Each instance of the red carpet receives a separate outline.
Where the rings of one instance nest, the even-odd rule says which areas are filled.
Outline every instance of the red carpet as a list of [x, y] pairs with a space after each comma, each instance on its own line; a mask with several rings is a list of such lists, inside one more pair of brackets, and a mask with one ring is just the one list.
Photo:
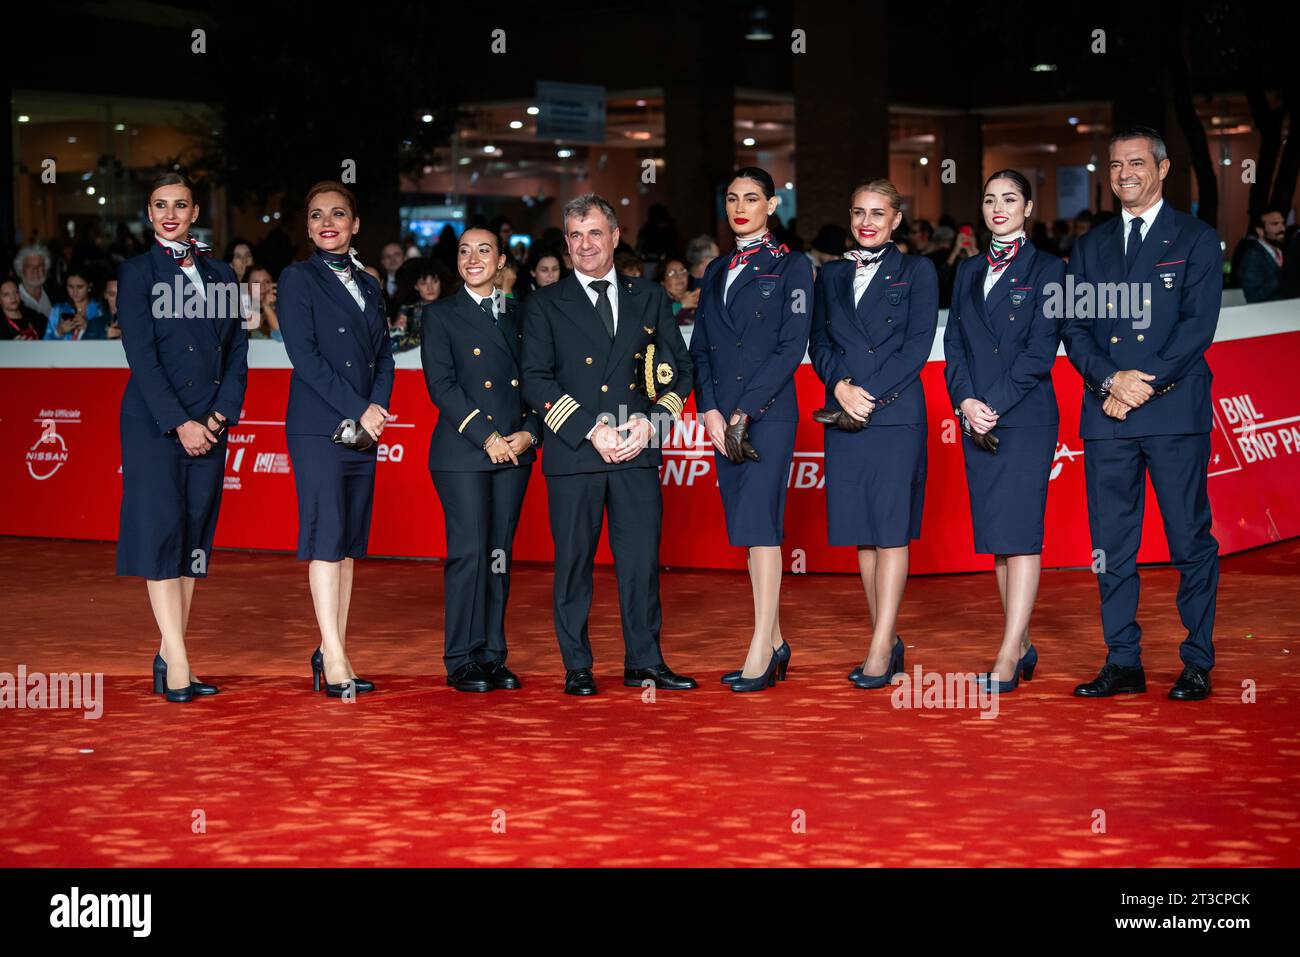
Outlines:
[[[1087, 571], [1045, 573], [1032, 632], [1042, 660], [1033, 682], [1002, 700], [995, 720], [971, 710], [896, 710], [888, 692], [857, 692], [843, 678], [865, 650], [865, 601], [855, 576], [787, 576], [782, 621], [794, 654], [788, 681], [764, 694], [735, 695], [716, 680], [743, 659], [752, 608], [747, 579], [737, 573], [664, 572], [665, 652], [670, 665], [701, 680], [697, 692], [658, 694], [653, 704], [623, 686], [613, 573], [599, 568], [593, 631], [601, 696], [583, 700], [562, 695], [562, 668], [551, 629], [549, 568], [518, 566], [510, 614], [511, 664], [526, 684], [521, 691], [465, 696], [444, 687], [441, 670], [441, 565], [429, 562], [368, 560], [358, 566], [349, 649], [354, 665], [380, 687], [351, 705], [310, 693], [307, 659], [316, 641], [304, 566], [286, 555], [219, 552], [196, 597], [189, 654], [198, 674], [223, 688], [217, 697], [177, 706], [149, 693], [149, 664], [157, 642], [143, 583], [111, 577], [113, 545], [0, 538], [0, 564], [10, 600], [0, 635], [0, 671], [105, 673], [104, 716], [86, 721], [79, 710], [0, 710], [5, 791], [0, 826], [0, 865], [877, 865], [1294, 866], [1300, 863], [1300, 651], [1300, 540], [1225, 559], [1220, 591], [1214, 697], [1192, 705], [1163, 697], [1179, 670], [1173, 569], [1147, 569], [1142, 580], [1148, 694], [1089, 703], [1068, 693], [1103, 660], [1095, 581]], [[913, 579], [900, 622], [910, 670], [978, 672], [992, 663], [1000, 617], [991, 574]], [[1255, 683], [1256, 703], [1242, 703], [1244, 681]]]

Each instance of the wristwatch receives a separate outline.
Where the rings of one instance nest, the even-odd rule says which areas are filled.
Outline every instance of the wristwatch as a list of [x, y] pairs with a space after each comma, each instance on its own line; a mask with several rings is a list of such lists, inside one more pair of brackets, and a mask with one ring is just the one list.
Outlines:
[[528, 432], [530, 439], [531, 444], [534, 448], [540, 443], [537, 436], [530, 432]]
[[1103, 380], [1100, 387], [1100, 396], [1103, 398], [1108, 397], [1114, 382], [1115, 377], [1115, 373], [1112, 373]]

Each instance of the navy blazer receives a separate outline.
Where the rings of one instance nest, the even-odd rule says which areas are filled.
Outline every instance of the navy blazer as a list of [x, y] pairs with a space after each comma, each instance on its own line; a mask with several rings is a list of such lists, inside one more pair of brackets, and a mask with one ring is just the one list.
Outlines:
[[[1222, 293], [1222, 257], [1219, 237], [1211, 226], [1190, 215], [1174, 210], [1166, 200], [1148, 231], [1131, 272], [1125, 270], [1123, 217], [1119, 215], [1080, 237], [1072, 249], [1067, 275], [1073, 277], [1073, 303], [1067, 298], [1061, 331], [1070, 360], [1085, 382], [1079, 431], [1084, 439], [1116, 438], [1208, 432], [1212, 426], [1210, 387], [1212, 375], [1204, 356], [1216, 332]], [[1152, 398], [1121, 421], [1105, 415], [1098, 392], [1103, 381], [1114, 372], [1134, 369], [1154, 375], [1153, 388], [1174, 384], [1172, 391]], [[1122, 292], [1130, 297], [1130, 316], [1122, 319]], [[1147, 314], [1139, 320], [1134, 311], [1133, 299], [1140, 300]], [[1091, 296], [1093, 308], [1088, 308], [1084, 296]]]
[[[693, 365], [663, 287], [642, 277], [616, 275], [618, 302], [617, 332], [612, 342], [576, 273], [531, 293], [525, 303], [522, 367], [525, 400], [542, 415], [543, 427], [560, 440], [549, 442], [542, 457], [544, 475], [575, 474], [660, 466], [660, 445], [655, 443], [627, 462], [606, 463], [586, 437], [598, 421], [617, 427], [620, 421], [639, 414], [653, 416], [662, 437], [668, 423], [678, 420], [694, 382]], [[652, 404], [641, 381], [643, 356], [648, 346], [655, 346], [656, 360], [656, 398]]]
[[966, 398], [975, 398], [987, 404], [999, 415], [999, 427], [1058, 425], [1059, 417], [1051, 376], [1060, 340], [1056, 320], [1049, 312], [1048, 301], [1063, 288], [1066, 266], [1060, 258], [1037, 249], [1027, 240], [993, 285], [986, 301], [982, 290], [989, 266], [986, 256], [969, 257], [958, 264], [951, 306], [944, 335], [945, 379], [954, 409]]
[[697, 409], [701, 413], [717, 409], [727, 420], [738, 408], [757, 421], [765, 416], [773, 420], [798, 421], [798, 408], [794, 377], [807, 349], [813, 305], [813, 279], [810, 261], [799, 253], [774, 256], [770, 250], [764, 249], [750, 257], [749, 265], [737, 275], [724, 301], [724, 290], [728, 271], [729, 257], [716, 257], [703, 275], [689, 352], [695, 365]]
[[939, 293], [936, 268], [929, 258], [904, 254], [895, 247], [888, 251], [855, 309], [853, 298], [854, 261], [843, 259], [826, 262], [817, 273], [809, 350], [810, 358], [826, 388], [826, 407], [839, 409], [833, 390], [841, 379], [848, 377], [878, 399], [897, 397], [871, 415], [872, 425], [924, 425], [926, 417], [923, 389], [919, 376], [930, 356], [937, 325]]
[[[486, 471], [515, 467], [510, 461], [494, 464], [482, 447], [494, 430], [505, 437], [520, 430], [530, 432], [539, 443], [543, 439], [539, 416], [522, 400], [520, 364], [522, 337], [521, 310], [512, 299], [502, 299], [506, 311], [499, 317], [500, 331], [464, 288], [425, 307], [421, 332], [422, 366], [428, 392], [439, 413], [429, 449], [429, 469], [453, 471]], [[521, 465], [531, 463], [537, 456], [531, 447], [518, 456]]]
[[371, 403], [388, 408], [394, 381], [394, 363], [381, 291], [374, 277], [354, 268], [352, 274], [367, 301], [364, 313], [336, 275], [316, 254], [285, 268], [278, 281], [278, 314], [283, 341], [293, 367], [286, 418], [286, 434], [333, 435], [344, 418], [358, 422]]
[[[149, 251], [125, 261], [118, 269], [118, 318], [130, 374], [122, 402], [123, 413], [154, 420], [163, 435], [190, 420], [204, 421], [208, 412], [216, 410], [233, 426], [239, 421], [247, 380], [247, 336], [239, 316], [236, 280], [231, 266], [207, 255], [193, 257], [206, 289], [203, 317], [184, 317], [184, 307], [190, 296], [197, 296], [191, 281], [158, 242]], [[178, 303], [176, 289], [186, 290]], [[214, 283], [230, 283], [224, 290]]]

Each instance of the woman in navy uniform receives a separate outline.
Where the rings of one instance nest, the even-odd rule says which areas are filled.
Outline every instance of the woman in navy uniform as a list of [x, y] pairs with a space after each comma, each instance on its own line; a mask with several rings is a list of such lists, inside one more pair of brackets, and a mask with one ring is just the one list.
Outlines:
[[909, 543], [920, 535], [926, 473], [926, 410], [920, 374], [930, 354], [937, 324], [938, 276], [930, 259], [901, 253], [889, 239], [901, 220], [901, 198], [890, 181], [876, 178], [854, 189], [850, 207], [851, 235], [859, 247], [824, 265], [817, 275], [809, 357], [826, 387], [826, 409], [814, 414], [824, 424], [827, 507], [830, 545], [854, 545], [873, 623], [873, 635], [865, 662], [848, 676], [858, 688], [886, 688], [893, 674], [903, 671], [903, 643], [894, 630], [908, 574]]
[[721, 678], [736, 692], [763, 690], [785, 676], [791, 654], [779, 624], [784, 509], [798, 417], [794, 377], [807, 348], [814, 281], [809, 261], [775, 242], [767, 225], [779, 202], [771, 175], [758, 167], [740, 168], [727, 188], [724, 206], [737, 243], [732, 256], [715, 258], [703, 275], [690, 350], [697, 371], [696, 400], [712, 443], [730, 544], [746, 548], [755, 606], [755, 626], [743, 668]]
[[1025, 225], [1033, 207], [1030, 183], [1021, 173], [1011, 169], [995, 172], [984, 186], [983, 215], [992, 237], [986, 256], [963, 259], [956, 274], [952, 304], [944, 334], [945, 376], [949, 394], [963, 431], [963, 448], [976, 552], [994, 555], [996, 582], [1005, 617], [1001, 645], [989, 677], [981, 676], [996, 691], [1014, 691], [1021, 676], [1030, 681], [1039, 656], [1030, 641], [1028, 628], [1039, 580], [1048, 482], [1057, 443], [1059, 417], [1051, 377], [1059, 342], [1057, 321], [1046, 313], [1049, 294], [1064, 282], [1064, 262], [1027, 241]]
[[427, 306], [423, 324], [422, 365], [429, 394], [439, 413], [430, 446], [429, 469], [443, 509], [448, 556], [444, 567], [444, 661], [450, 686], [461, 691], [479, 692], [520, 687], [519, 679], [506, 667], [507, 647], [504, 629], [513, 541], [541, 434], [540, 419], [522, 400], [519, 358], [522, 336], [519, 310], [493, 285], [506, 260], [495, 232], [478, 228], [466, 230], [458, 243], [457, 268], [465, 284], [462, 290]]
[[150, 603], [161, 634], [161, 648], [153, 663], [154, 691], [178, 703], [218, 692], [215, 686], [197, 681], [190, 669], [184, 641], [196, 579], [206, 577], [223, 487], [227, 429], [239, 420], [247, 376], [247, 340], [236, 308], [223, 308], [239, 301], [231, 267], [211, 257], [211, 248], [188, 237], [198, 213], [188, 181], [178, 173], [166, 173], [152, 184], [148, 210], [156, 241], [150, 250], [123, 263], [119, 269], [118, 313], [130, 376], [122, 399], [120, 420], [123, 487], [115, 573], [146, 578]]
[[[278, 283], [279, 322], [286, 350], [293, 366], [286, 419], [286, 433], [298, 497], [299, 517], [298, 559], [309, 561], [309, 580], [322, 642], [312, 657], [313, 689], [318, 691], [322, 677], [330, 696], [373, 690], [373, 684], [357, 677], [344, 650], [355, 559], [366, 556], [373, 499], [377, 450], [373, 444], [382, 435], [394, 379], [394, 363], [379, 283], [366, 273], [350, 247], [359, 227], [354, 196], [343, 184], [327, 181], [314, 186], [306, 197], [307, 232], [316, 249], [309, 258], [284, 269]], [[347, 420], [361, 441], [354, 445], [331, 441]]]

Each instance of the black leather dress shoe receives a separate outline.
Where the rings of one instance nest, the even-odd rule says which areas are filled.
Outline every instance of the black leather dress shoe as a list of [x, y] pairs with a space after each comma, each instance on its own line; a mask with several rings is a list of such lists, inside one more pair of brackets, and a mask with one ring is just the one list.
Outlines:
[[1168, 697], [1173, 700], [1193, 701], [1206, 699], [1212, 690], [1208, 671], [1192, 664], [1186, 664], [1183, 671], [1169, 692]]
[[447, 684], [456, 690], [467, 692], [486, 692], [492, 689], [491, 682], [478, 663], [471, 661], [459, 667], [447, 677]]
[[1127, 668], [1107, 662], [1093, 681], [1078, 685], [1073, 692], [1074, 696], [1094, 698], [1108, 697], [1123, 693], [1144, 693], [1146, 689], [1144, 672], [1141, 666]]
[[481, 669], [486, 676], [493, 689], [502, 690], [513, 690], [521, 687], [521, 683], [517, 676], [502, 662], [496, 661], [481, 663]]
[[575, 670], [566, 671], [564, 692], [571, 695], [588, 696], [597, 694], [597, 687], [592, 672], [589, 667]]
[[697, 682], [692, 678], [675, 674], [665, 663], [650, 668], [632, 669], [625, 669], [624, 676], [624, 685], [630, 687], [639, 687], [647, 680], [651, 680], [657, 688], [667, 690], [689, 690], [697, 687]]

